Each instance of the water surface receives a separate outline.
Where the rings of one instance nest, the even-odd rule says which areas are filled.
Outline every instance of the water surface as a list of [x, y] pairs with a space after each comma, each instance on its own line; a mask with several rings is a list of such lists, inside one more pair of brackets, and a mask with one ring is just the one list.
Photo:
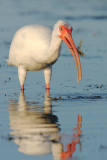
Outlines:
[[[61, 159], [86, 160], [94, 159], [95, 160], [106, 159], [107, 155], [107, 76], [107, 47], [106, 43], [107, 31], [107, 0], [98, 0], [85, 0], [81, 1], [77, 0], [56, 0], [44, 0], [31, 1], [25, 0], [20, 1], [12, 0], [1, 0], [0, 3], [0, 76], [0, 142], [0, 155], [1, 159], [11, 159], [26, 160], [50, 160], [52, 159], [57, 160]], [[17, 68], [6, 65], [6, 60], [8, 57], [9, 47], [14, 34], [22, 26], [30, 24], [44, 24], [53, 26], [59, 19], [67, 20], [73, 27], [73, 31], [72, 35], [77, 47], [80, 40], [83, 40], [82, 50], [84, 51], [86, 57], [80, 57], [81, 60], [83, 77], [81, 82], [77, 85], [76, 78], [76, 69], [74, 61], [69, 51], [64, 43], [62, 45], [61, 55], [58, 61], [54, 64], [50, 92], [45, 92], [45, 84], [43, 75], [43, 71], [35, 72], [29, 72], [27, 78], [25, 86], [25, 94], [21, 93], [17, 72]]]

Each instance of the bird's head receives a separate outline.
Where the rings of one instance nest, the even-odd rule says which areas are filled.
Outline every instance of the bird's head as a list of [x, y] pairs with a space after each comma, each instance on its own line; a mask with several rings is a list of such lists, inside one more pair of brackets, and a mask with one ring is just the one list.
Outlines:
[[72, 26], [65, 22], [61, 20], [60, 20], [56, 23], [55, 27], [57, 30], [57, 34], [59, 38], [60, 38], [65, 42], [69, 49], [72, 54], [73, 57], [75, 61], [77, 72], [77, 81], [78, 83], [80, 79], [81, 81], [82, 77], [81, 64], [80, 62], [79, 55], [74, 42], [71, 34], [73, 29], [72, 30]]

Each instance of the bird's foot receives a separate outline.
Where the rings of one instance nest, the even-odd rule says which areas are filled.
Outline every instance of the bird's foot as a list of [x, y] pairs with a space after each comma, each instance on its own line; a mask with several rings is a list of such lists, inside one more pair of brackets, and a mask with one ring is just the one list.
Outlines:
[[24, 85], [22, 85], [21, 88], [21, 92], [24, 93]]
[[46, 91], [49, 91], [49, 84], [46, 84]]

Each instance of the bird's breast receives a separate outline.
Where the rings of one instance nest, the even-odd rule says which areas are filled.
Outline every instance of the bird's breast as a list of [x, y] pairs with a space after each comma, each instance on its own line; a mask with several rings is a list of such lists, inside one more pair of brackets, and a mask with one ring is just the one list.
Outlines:
[[47, 63], [51, 65], [52, 65], [56, 62], [59, 57], [60, 53], [60, 47], [55, 49], [54, 48], [51, 52], [50, 50], [51, 53], [48, 59], [47, 58]]

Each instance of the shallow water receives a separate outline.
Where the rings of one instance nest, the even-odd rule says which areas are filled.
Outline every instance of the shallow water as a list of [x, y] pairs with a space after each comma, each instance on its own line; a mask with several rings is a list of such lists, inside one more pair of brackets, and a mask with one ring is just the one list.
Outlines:
[[[107, 36], [107, 0], [98, 0], [85, 0], [81, 1], [77, 0], [56, 0], [53, 1], [45, 0], [30, 1], [26, 0], [19, 1], [11, 0], [1, 0], [0, 3], [0, 58], [0, 113], [0, 155], [1, 159], [11, 159], [26, 160], [52, 160], [50, 159], [59, 160], [63, 154], [63, 159], [81, 160], [89, 160], [91, 159], [98, 160], [107, 158], [107, 82], [107, 46], [106, 42]], [[77, 47], [80, 40], [83, 40], [82, 50], [84, 51], [86, 57], [80, 57], [81, 60], [83, 77], [81, 82], [77, 85], [76, 78], [76, 70], [74, 61], [69, 51], [64, 43], [62, 45], [61, 55], [58, 61], [54, 64], [51, 84], [50, 93], [45, 91], [45, 84], [43, 75], [43, 71], [35, 72], [29, 72], [27, 78], [25, 86], [25, 91], [24, 96], [20, 91], [20, 87], [17, 74], [17, 69], [7, 65], [5, 60], [8, 58], [9, 47], [14, 33], [21, 27], [28, 24], [36, 24], [34, 23], [43, 24], [54, 25], [58, 19], [63, 19], [69, 22], [74, 27], [72, 35]]]

